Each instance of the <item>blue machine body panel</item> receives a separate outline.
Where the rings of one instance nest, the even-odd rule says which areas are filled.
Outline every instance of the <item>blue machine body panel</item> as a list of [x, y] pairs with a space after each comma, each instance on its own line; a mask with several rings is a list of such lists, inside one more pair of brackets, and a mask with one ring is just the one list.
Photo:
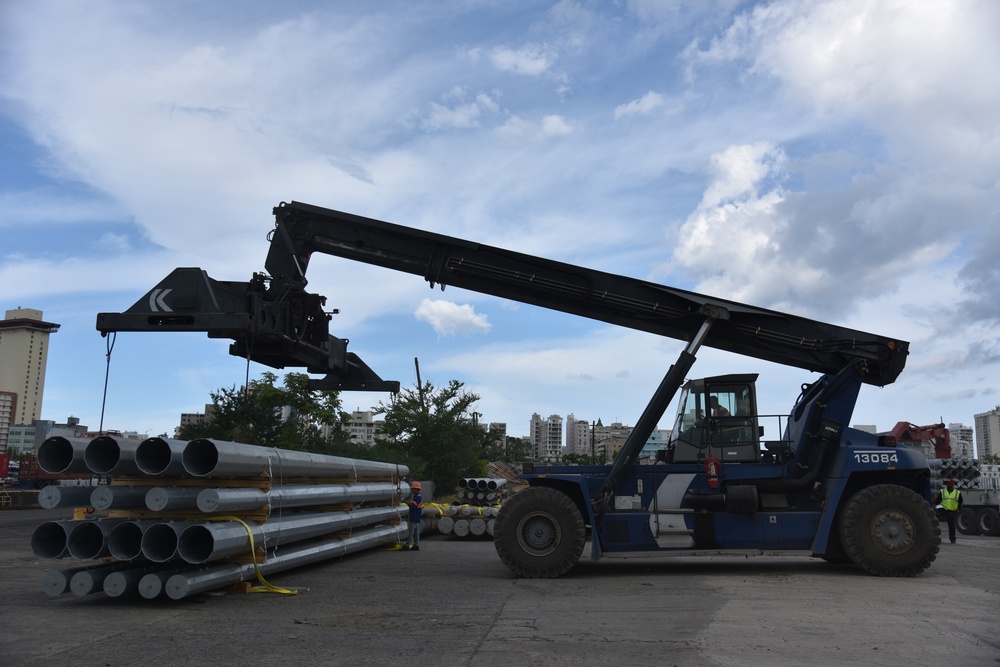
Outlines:
[[[555, 487], [574, 499], [592, 532], [592, 557], [704, 552], [806, 552], [823, 556], [835, 541], [838, 508], [858, 490], [879, 483], [901, 484], [930, 499], [929, 469], [921, 452], [849, 427], [837, 428], [835, 439], [824, 440], [818, 436], [819, 423], [845, 423], [850, 419], [862, 382], [846, 373], [824, 376], [805, 389], [789, 415], [783, 439], [787, 450], [783, 457], [771, 457], [762, 452], [753, 460], [720, 463], [717, 482], [710, 478], [704, 462], [660, 462], [632, 466], [618, 480], [613, 499], [601, 510], [591, 501], [605, 484], [611, 466], [535, 466], [522, 477], [532, 485]], [[706, 458], [715, 452], [710, 445], [705, 450]]]

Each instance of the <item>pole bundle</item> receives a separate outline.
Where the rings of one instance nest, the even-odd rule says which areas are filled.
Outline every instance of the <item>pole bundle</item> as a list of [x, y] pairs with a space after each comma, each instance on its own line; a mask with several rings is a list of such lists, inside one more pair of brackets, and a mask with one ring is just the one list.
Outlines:
[[936, 490], [942, 488], [947, 480], [951, 479], [955, 480], [955, 486], [959, 489], [969, 489], [983, 487], [979, 480], [982, 475], [982, 467], [977, 459], [961, 458], [951, 458], [947, 459], [932, 459], [928, 461], [931, 472], [931, 480], [932, 488]]
[[39, 465], [49, 473], [87, 472], [112, 476], [111, 484], [90, 489], [81, 487], [50, 487], [39, 498], [43, 508], [92, 506], [105, 518], [47, 521], [36, 527], [31, 540], [32, 552], [41, 559], [75, 558], [80, 561], [104, 560], [46, 574], [43, 592], [54, 597], [71, 590], [78, 597], [102, 591], [113, 598], [133, 592], [151, 600], [165, 592], [172, 600], [228, 586], [274, 572], [405, 540], [408, 486], [402, 479], [410, 472], [406, 466], [206, 439], [185, 442], [151, 437], [139, 443], [108, 435], [93, 439], [54, 437], [43, 442], [38, 451]]
[[[520, 485], [513, 472], [498, 467], [495, 472], [506, 475], [486, 478], [462, 478], [458, 480], [456, 494], [459, 499], [449, 506], [437, 506], [437, 513], [430, 513], [429, 522], [430, 526], [442, 534], [466, 538], [492, 537], [494, 521], [504, 500], [508, 498]], [[425, 521], [429, 520], [425, 508]], [[492, 473], [494, 464], [490, 464]]]

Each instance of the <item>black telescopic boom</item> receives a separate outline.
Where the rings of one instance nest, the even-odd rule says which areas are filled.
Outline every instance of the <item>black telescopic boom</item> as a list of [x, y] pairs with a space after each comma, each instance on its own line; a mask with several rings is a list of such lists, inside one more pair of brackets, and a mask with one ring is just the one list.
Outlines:
[[419, 275], [431, 284], [450, 285], [690, 342], [703, 323], [703, 308], [716, 308], [729, 312], [729, 318], [714, 324], [703, 345], [755, 358], [823, 373], [835, 373], [852, 364], [865, 383], [881, 386], [894, 382], [905, 365], [908, 342], [631, 278], [608, 273], [294, 201], [275, 207], [276, 228], [265, 267], [274, 281], [291, 286], [305, 285], [305, 269], [314, 251]]

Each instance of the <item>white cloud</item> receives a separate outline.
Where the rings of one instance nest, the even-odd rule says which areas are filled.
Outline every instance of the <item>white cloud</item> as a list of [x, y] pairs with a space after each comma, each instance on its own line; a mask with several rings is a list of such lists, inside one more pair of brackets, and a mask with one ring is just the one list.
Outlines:
[[573, 126], [560, 115], [547, 115], [539, 121], [533, 121], [517, 116], [511, 117], [500, 127], [496, 131], [498, 135], [506, 141], [519, 142], [525, 141], [530, 142], [544, 141], [553, 138], [561, 137], [571, 134], [574, 130]]
[[116, 254], [123, 254], [130, 251], [132, 247], [131, 241], [127, 235], [111, 233], [110, 232], [101, 235], [96, 244], [98, 251], [103, 252], [109, 251]]
[[746, 200], [758, 197], [758, 187], [769, 178], [781, 180], [785, 156], [781, 150], [768, 142], [760, 142], [755, 144], [732, 146], [710, 157], [710, 171], [712, 179], [703, 196], [701, 208], [707, 208], [741, 200]]
[[[774, 137], [771, 144], [787, 154], [780, 162], [746, 160], [719, 168], [717, 151], [708, 170], [711, 177], [701, 205], [680, 227], [682, 252], [674, 257], [701, 279], [702, 289], [720, 289], [778, 307], [846, 312], [882, 291], [898, 289], [912, 272], [941, 261], [961, 245], [964, 234], [989, 227], [1000, 202], [1000, 118], [990, 110], [1000, 105], [1000, 89], [990, 84], [1000, 52], [991, 27], [1000, 24], [1000, 4], [984, 2], [944, 3], [785, 0], [757, 5], [736, 17], [731, 25], [705, 47], [686, 50], [696, 80], [731, 73], [727, 81], [742, 99], [765, 98], [782, 107], [786, 127], [755, 126], [754, 134]], [[987, 274], [970, 268], [971, 291], [992, 292], [977, 285]], [[723, 227], [739, 250], [714, 242]], [[771, 112], [755, 105], [750, 113], [767, 121]], [[954, 264], [939, 269], [954, 277]], [[727, 193], [739, 201], [725, 205]]]
[[[761, 193], [759, 188], [768, 180], [780, 181], [783, 156], [780, 150], [769, 144], [732, 146], [710, 158], [712, 178], [698, 207], [681, 226], [672, 262], [702, 277], [698, 290], [711, 294], [749, 303], [772, 303], [786, 299], [785, 289], [797, 289], [818, 277], [805, 266], [788, 266], [785, 261], [795, 261], [789, 257], [778, 263], [769, 260], [785, 255], [780, 245], [780, 232], [789, 223], [776, 210], [783, 197], [779, 186]], [[768, 272], [785, 276], [800, 269], [793, 284], [785, 279], [768, 278]]]
[[426, 128], [435, 130], [445, 128], [469, 128], [478, 126], [481, 109], [476, 103], [468, 103], [452, 107], [448, 107], [432, 102], [430, 113], [424, 124]]
[[1000, 58], [1000, 42], [996, 38], [996, 26], [1000, 24], [1000, 4], [986, 0], [917, 3], [901, 0], [872, 3], [865, 0], [789, 0], [758, 5], [742, 15], [706, 49], [688, 52], [694, 61], [704, 63], [746, 62], [746, 77], [765, 77], [782, 83], [783, 103], [808, 107], [835, 124], [855, 119], [888, 136], [894, 150], [930, 169], [944, 158], [952, 169], [960, 166], [951, 159], [962, 155], [967, 175], [974, 179], [987, 165], [995, 170], [1000, 154], [1000, 121], [994, 111], [1000, 104], [1000, 88], [995, 85], [995, 64]]
[[21, 226], [35, 224], [70, 224], [99, 222], [104, 223], [120, 223], [132, 221], [127, 216], [127, 211], [117, 202], [89, 193], [85, 196], [72, 196], [56, 188], [48, 187], [21, 191], [0, 192], [0, 227]]
[[[738, 56], [752, 61], [752, 71], [784, 79], [800, 94], [813, 100], [820, 108], [842, 111], [853, 108], [868, 114], [878, 109], [928, 107], [938, 112], [956, 103], [962, 107], [973, 101], [967, 93], [971, 88], [982, 102], [999, 99], [992, 64], [1000, 48], [993, 37], [1000, 22], [1000, 7], [991, 2], [950, 3], [946, 2], [916, 3], [900, 0], [873, 3], [862, 0], [795, 0], [759, 5], [735, 21], [730, 29], [703, 54], [707, 59], [727, 59]], [[985, 47], [993, 58], [981, 51]]]
[[499, 112], [499, 105], [491, 96], [485, 93], [478, 93], [473, 100], [467, 101], [464, 94], [460, 91], [453, 91], [449, 97], [456, 101], [450, 106], [432, 102], [430, 113], [423, 123], [425, 128], [435, 130], [450, 128], [471, 128], [479, 126], [481, 117], [485, 114]]
[[15, 255], [4, 256], [0, 265], [0, 303], [27, 299], [48, 300], [56, 295], [88, 292], [131, 291], [135, 300], [161, 280], [172, 268], [165, 268], [173, 259], [160, 254], [135, 254], [123, 256], [95, 253], [91, 247], [87, 249], [89, 255], [54, 261], [48, 258], [38, 258]]
[[545, 73], [550, 69], [555, 60], [554, 54], [546, 47], [538, 45], [527, 45], [519, 49], [513, 49], [506, 47], [499, 47], [492, 50], [489, 56], [491, 61], [496, 68], [502, 71], [531, 76], [537, 76]]
[[461, 305], [445, 300], [434, 300], [424, 298], [414, 313], [416, 319], [429, 323], [438, 335], [449, 336], [458, 334], [479, 333], [488, 333], [492, 327], [484, 314], [476, 313], [473, 307], [467, 303]]
[[[954, 247], [945, 239], [933, 238], [922, 244], [913, 244], [911, 239], [895, 239], [885, 231], [906, 215], [895, 208], [916, 196], [875, 190], [875, 197], [864, 197], [862, 189], [853, 189], [827, 197], [788, 191], [781, 185], [788, 177], [788, 160], [781, 149], [766, 143], [732, 146], [710, 157], [710, 179], [698, 208], [681, 223], [670, 265], [687, 269], [690, 275], [699, 276], [698, 291], [737, 301], [812, 315], [821, 319], [837, 319], [866, 299], [896, 288], [902, 276], [940, 260]], [[907, 252], [890, 252], [903, 249], [910, 242]], [[887, 187], [903, 187], [900, 182]]]
[[547, 115], [542, 119], [541, 128], [541, 132], [544, 136], [549, 137], [565, 136], [573, 132], [573, 128], [571, 124], [566, 121], [562, 116], [553, 114], [554, 115]]
[[614, 110], [614, 117], [616, 120], [638, 115], [649, 115], [666, 104], [666, 99], [664, 95], [653, 91], [650, 91], [640, 98], [618, 106]]

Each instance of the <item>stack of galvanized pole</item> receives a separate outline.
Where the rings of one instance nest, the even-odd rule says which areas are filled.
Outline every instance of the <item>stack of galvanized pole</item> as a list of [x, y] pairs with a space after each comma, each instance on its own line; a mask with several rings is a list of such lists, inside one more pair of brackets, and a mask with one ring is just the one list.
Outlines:
[[439, 522], [443, 516], [446, 518], [449, 506], [443, 504], [430, 502], [432, 503], [424, 503], [423, 507], [421, 523], [421, 533], [429, 531], [439, 532]]
[[500, 505], [487, 507], [466, 505], [452, 505], [443, 508], [442, 515], [437, 521], [437, 528], [440, 533], [454, 535], [458, 537], [480, 537], [484, 535], [493, 536], [495, 518], [499, 512]]
[[39, 466], [51, 473], [91, 472], [112, 477], [112, 484], [98, 487], [45, 487], [38, 498], [43, 508], [88, 506], [107, 518], [79, 518], [44, 522], [35, 529], [31, 543], [35, 556], [45, 559], [74, 558], [91, 564], [48, 573], [42, 588], [55, 597], [69, 590], [80, 596], [102, 591], [112, 597], [136, 592], [149, 600], [163, 593], [173, 599], [229, 587], [274, 573], [386, 544], [396, 544], [406, 539], [406, 507], [401, 501], [411, 493], [402, 478], [410, 472], [406, 466], [206, 439], [185, 442], [154, 437], [141, 442], [106, 436], [93, 439], [55, 437], [47, 439], [38, 450]]
[[457, 497], [466, 504], [474, 506], [491, 506], [499, 504], [509, 495], [510, 491], [506, 487], [508, 480], [503, 478], [463, 478], [458, 480]]
[[979, 487], [978, 481], [981, 475], [979, 460], [964, 458], [950, 458], [948, 459], [932, 459], [927, 462], [931, 470], [932, 486], [934, 490], [940, 489], [944, 484], [946, 480], [955, 479], [957, 489], [969, 489]]
[[458, 488], [456, 493], [459, 499], [453, 505], [442, 508], [442, 513], [435, 523], [439, 533], [461, 537], [481, 537], [485, 535], [492, 536], [496, 516], [502, 503], [512, 493], [510, 480], [504, 478], [463, 478], [458, 480]]

